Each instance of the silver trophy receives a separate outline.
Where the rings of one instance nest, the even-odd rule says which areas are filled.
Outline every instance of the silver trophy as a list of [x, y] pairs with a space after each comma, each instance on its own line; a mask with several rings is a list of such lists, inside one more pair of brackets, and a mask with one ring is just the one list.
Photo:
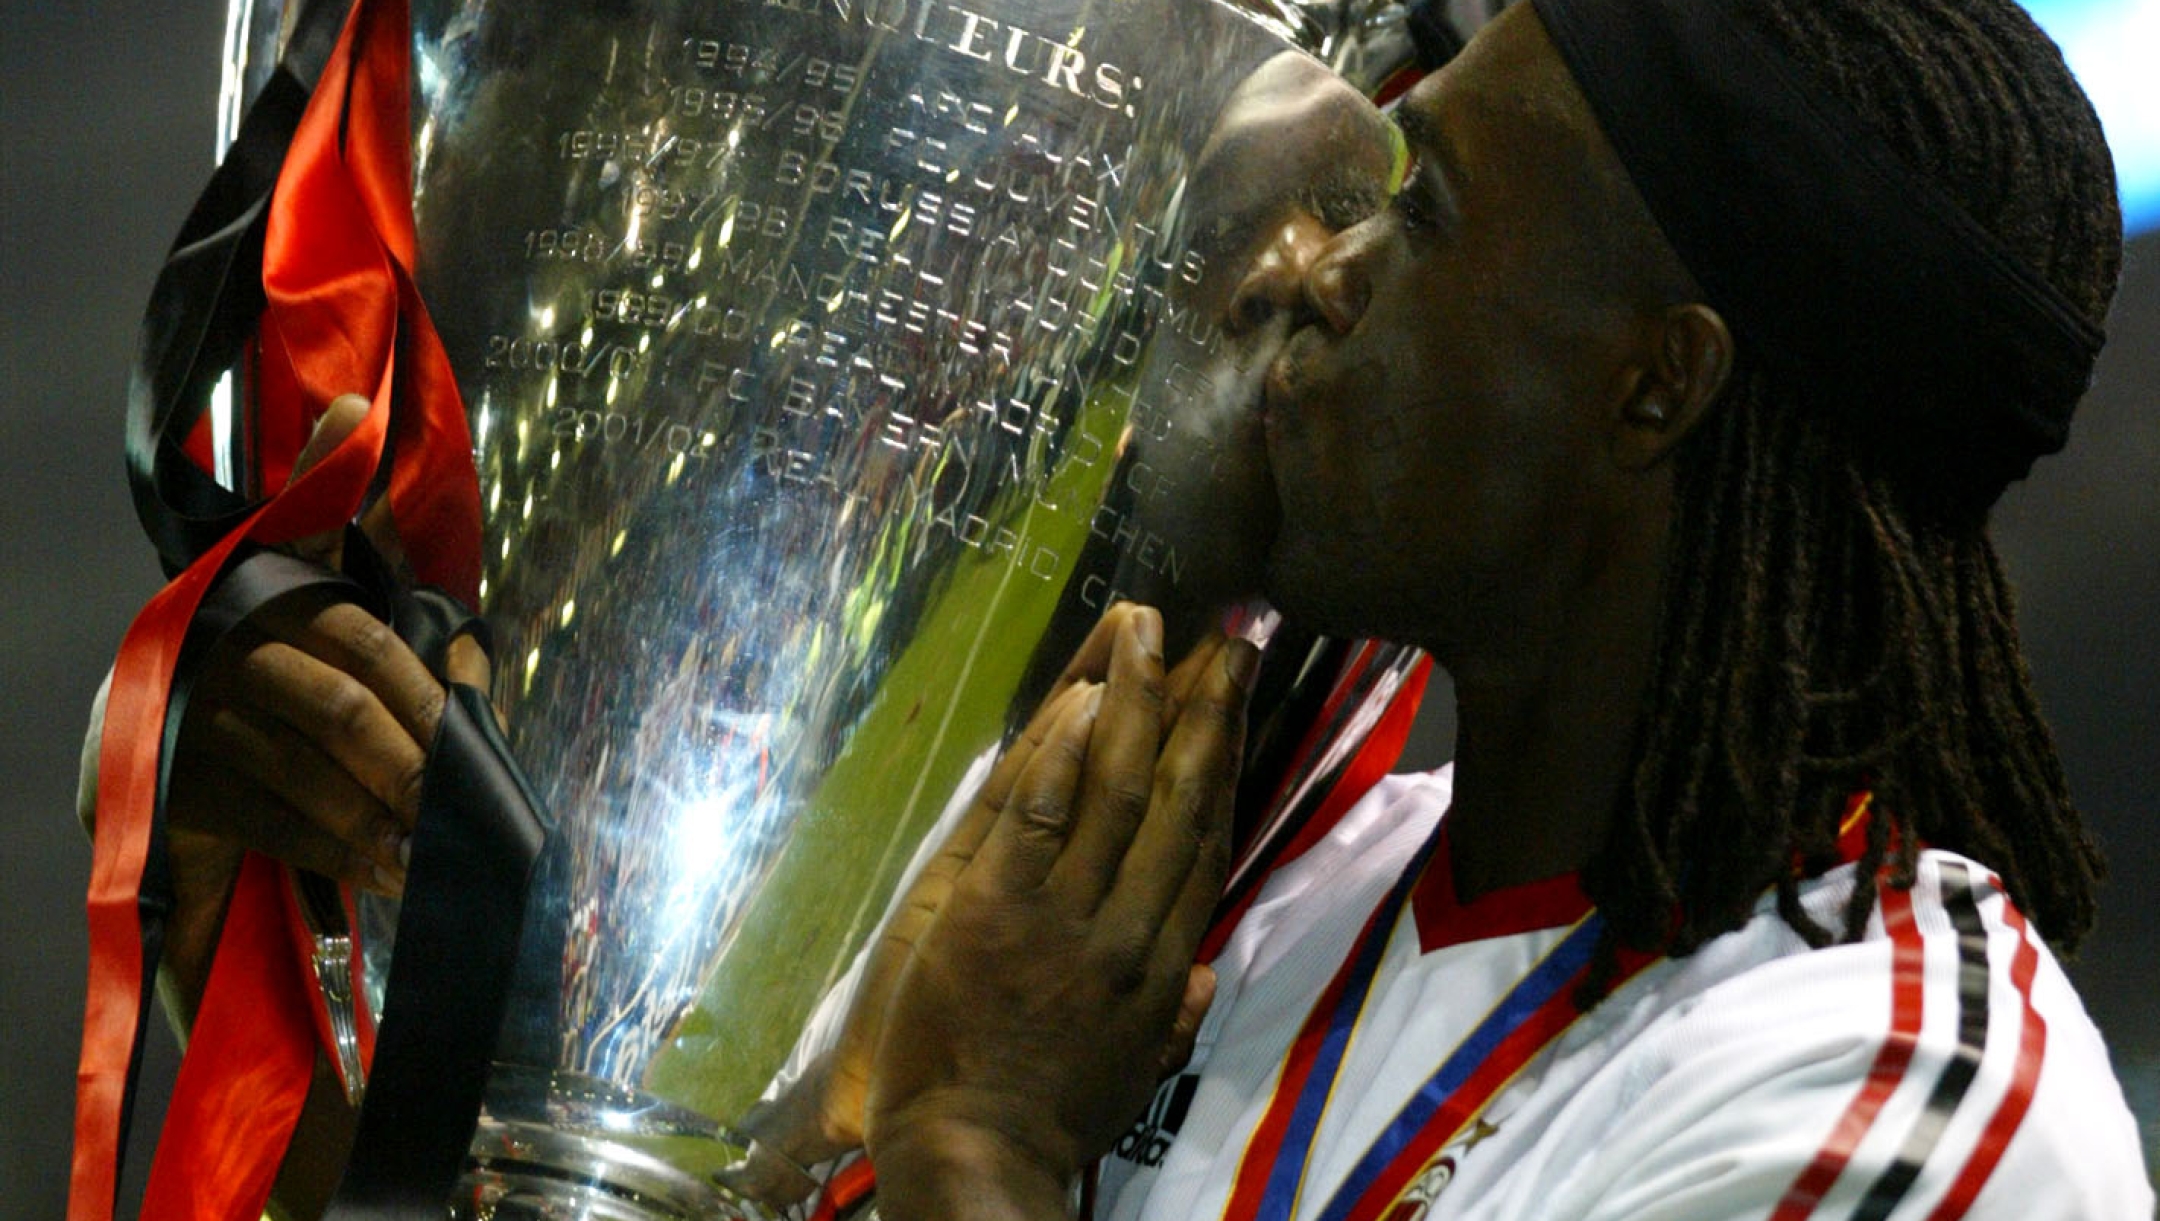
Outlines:
[[[1164, 606], [1172, 648], [1213, 626], [1263, 633], [1272, 617], [1254, 598], [1274, 505], [1253, 405], [1282, 329], [1232, 325], [1259, 214], [1287, 189], [1238, 115], [1321, 53], [1352, 46], [1342, 13], [1392, 30], [1391, 7], [1242, 10], [1211, 0], [415, 0], [415, 158], [421, 287], [466, 397], [486, 513], [482, 609], [497, 637], [497, 690], [511, 745], [556, 824], [534, 881], [512, 1006], [457, 1211], [479, 1217], [761, 1216], [714, 1179], [746, 1152], [737, 1127], [837, 998], [915, 855], [1108, 605], [1123, 597]], [[1411, 660], [1391, 654], [1340, 702], [1282, 788], [1309, 800]], [[243, 97], [275, 41], [276, 0], [233, 0], [227, 93]], [[365, 932], [376, 995], [394, 921], [377, 904]]]

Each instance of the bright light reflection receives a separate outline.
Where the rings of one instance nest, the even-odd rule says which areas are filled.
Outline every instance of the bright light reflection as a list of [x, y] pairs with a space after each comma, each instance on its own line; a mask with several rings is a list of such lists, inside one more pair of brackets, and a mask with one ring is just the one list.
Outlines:
[[2160, 225], [2160, 87], [2153, 68], [2160, 63], [2160, 0], [2026, 0], [2026, 8], [2057, 42], [2099, 115], [2115, 157], [2126, 231], [2136, 233]]
[[678, 860], [699, 865], [701, 874], [728, 862], [751, 795], [743, 785], [730, 785], [718, 792], [692, 801], [675, 824], [676, 854]]
[[219, 378], [212, 390], [208, 412], [212, 433], [213, 477], [221, 487], [238, 490], [238, 472], [234, 469], [232, 439], [235, 416], [232, 370], [226, 370]]

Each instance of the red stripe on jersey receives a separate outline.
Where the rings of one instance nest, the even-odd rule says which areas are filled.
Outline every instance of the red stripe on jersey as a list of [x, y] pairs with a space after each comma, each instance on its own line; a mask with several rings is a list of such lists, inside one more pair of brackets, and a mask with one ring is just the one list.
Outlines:
[[1871, 816], [1872, 793], [1864, 790], [1851, 796], [1839, 825], [1837, 840], [1838, 855], [1842, 861], [1859, 861], [1865, 854]]
[[[1421, 704], [1433, 665], [1428, 657], [1419, 661], [1406, 678], [1342, 775], [1311, 816], [1280, 848], [1262, 844], [1262, 852], [1275, 852], [1275, 858], [1261, 863], [1262, 875], [1216, 913], [1195, 957], [1201, 962], [1212, 962], [1221, 952], [1262, 889], [1267, 876], [1300, 857], [1327, 835], [1348, 811], [1386, 777], [1399, 760]], [[1350, 683], [1344, 679], [1315, 725], [1324, 725], [1338, 712]], [[1348, 675], [1369, 661], [1374, 648], [1368, 643], [1346, 669]], [[1320, 747], [1316, 738], [1303, 744], [1299, 758]]]
[[[2046, 1046], [2046, 1022], [2034, 1006], [2031, 990], [2040, 957], [2031, 929], [2020, 911], [2005, 898], [2003, 909], [2006, 922], [2019, 935], [2020, 943], [2012, 963], [2011, 978], [2022, 1000], [2021, 1024], [2017, 1056], [2011, 1085], [1984, 1129], [1974, 1152], [1937, 1208], [1929, 1214], [1929, 1221], [1948, 1221], [1963, 1217], [2001, 1159], [2030, 1106]], [[1991, 876], [1990, 881], [2000, 892], [2001, 879]]]
[[874, 1169], [867, 1158], [860, 1158], [850, 1163], [835, 1173], [821, 1193], [808, 1221], [834, 1221], [841, 1211], [851, 1207], [863, 1199], [875, 1186]]
[[1565, 928], [1581, 921], [1593, 907], [1574, 872], [1487, 892], [1468, 902], [1462, 901], [1455, 890], [1451, 848], [1443, 820], [1438, 851], [1413, 892], [1411, 903], [1422, 953], [1429, 954], [1449, 946], [1552, 928]]
[[1894, 887], [1882, 889], [1883, 919], [1893, 947], [1891, 1030], [1877, 1056], [1867, 1078], [1809, 1167], [1798, 1176], [1772, 1215], [1771, 1221], [1795, 1221], [1808, 1216], [1831, 1188], [1903, 1077], [1917, 1046], [1923, 1011], [1923, 945], [1914, 917], [1910, 892]]
[[1374, 92], [1373, 101], [1384, 110], [1398, 100], [1428, 74], [1414, 63], [1398, 69], [1383, 81]]
[[1272, 867], [1278, 868], [1303, 855], [1329, 833], [1337, 822], [1381, 780], [1386, 777], [1399, 760], [1422, 702], [1432, 667], [1431, 659], [1421, 659], [1401, 682], [1387, 709], [1382, 713], [1342, 776], [1307, 823], [1299, 828]]

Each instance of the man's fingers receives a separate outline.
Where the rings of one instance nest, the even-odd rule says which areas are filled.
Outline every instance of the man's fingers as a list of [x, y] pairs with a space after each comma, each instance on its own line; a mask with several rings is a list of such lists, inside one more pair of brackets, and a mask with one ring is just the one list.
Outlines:
[[1190, 937], [1183, 950], [1188, 960], [1228, 870], [1233, 796], [1243, 741], [1246, 702], [1257, 665], [1257, 649], [1247, 641], [1231, 639], [1217, 654], [1216, 663], [1203, 672], [1172, 730], [1155, 769], [1152, 800], [1110, 897], [1102, 908], [1105, 929], [1161, 929], [1166, 943]]
[[[974, 863], [983, 841], [1004, 814], [1018, 780], [1062, 716], [1082, 714], [1091, 695], [1087, 684], [1075, 686], [1048, 700], [997, 763], [958, 822], [912, 884], [882, 930], [845, 1021], [837, 1050], [817, 1063], [815, 1080], [807, 1073], [790, 1094], [813, 1096], [822, 1108], [817, 1135], [835, 1147], [818, 1157], [803, 1156], [808, 1138], [799, 1135], [776, 1146], [806, 1165], [861, 1142], [862, 1100], [868, 1085], [869, 1061], [881, 1034], [886, 1005], [920, 938], [942, 912], [959, 877]], [[752, 1129], [753, 1135], [771, 1139], [769, 1131]]]
[[355, 603], [339, 601], [310, 607], [273, 605], [265, 616], [270, 633], [346, 674], [366, 688], [412, 740], [424, 747], [432, 743], [446, 697], [442, 686], [410, 647], [386, 624]]
[[371, 401], [364, 395], [353, 393], [339, 396], [328, 404], [312, 430], [309, 439], [294, 462], [292, 477], [296, 479], [324, 459], [357, 428], [371, 408]]
[[1025, 761], [1026, 754], [1039, 745], [1076, 690], [1083, 690], [1106, 681], [1120, 628], [1141, 608], [1131, 602], [1121, 602], [1113, 604], [1098, 620], [1046, 694], [1013, 746], [1009, 748], [981, 790], [981, 797], [996, 796], [993, 804], [1002, 805], [1004, 792], [1008, 792]]
[[[992, 818], [1004, 808], [1020, 775], [1059, 719], [1091, 697], [1094, 684], [1080, 683], [1066, 688], [1048, 699], [999, 760], [976, 794], [974, 807], [954, 833], [956, 839], [968, 824], [979, 821], [984, 813]], [[989, 823], [985, 819], [977, 830], [973, 841], [978, 844]]]
[[391, 573], [409, 587], [420, 583], [413, 571], [398, 530], [390, 497], [386, 495], [379, 495], [365, 505], [360, 513], [357, 523]]
[[[176, 829], [195, 832], [259, 852], [283, 862], [372, 891], [395, 895], [403, 889], [403, 871], [384, 868], [375, 856], [326, 829], [254, 777], [200, 753], [177, 761], [173, 783], [176, 792], [187, 790], [191, 799], [173, 802]], [[217, 826], [198, 825], [187, 813], [216, 810]]]
[[953, 881], [973, 858], [1011, 800], [1016, 783], [1061, 716], [1079, 709], [1091, 696], [1092, 684], [1079, 684], [1048, 700], [1030, 725], [1018, 736], [995, 766], [909, 893], [902, 914], [921, 922], [933, 918], [948, 896]]
[[1114, 657], [1116, 641], [1133, 619], [1143, 613], [1155, 614], [1154, 610], [1129, 602], [1117, 602], [1105, 611], [1068, 663], [1053, 688], [1054, 693], [1080, 682], [1101, 682], [1106, 680]]
[[968, 869], [968, 875], [993, 892], [1020, 894], [1037, 889], [1047, 878], [1071, 832], [1077, 788], [1100, 701], [1100, 687], [1086, 683], [1073, 693], [1016, 779], [1013, 789]]
[[235, 707], [212, 707], [201, 720], [192, 720], [186, 757], [244, 778], [250, 785], [260, 788], [288, 810], [300, 811], [315, 828], [339, 843], [356, 859], [333, 869], [318, 859], [300, 863], [332, 876], [361, 875], [360, 881], [379, 871], [379, 885], [393, 885], [403, 872], [406, 831], [389, 807], [355, 780], [340, 764], [290, 727], [266, 715]]
[[[294, 463], [290, 480], [295, 480], [324, 459], [358, 427], [372, 405], [367, 398], [356, 393], [336, 398], [326, 407]], [[340, 567], [343, 531], [339, 528], [291, 541], [286, 548], [294, 555], [334, 568]]]
[[[237, 703], [261, 709], [316, 746], [380, 802], [409, 830], [416, 820], [426, 752], [419, 739], [395, 717], [370, 683], [359, 677], [338, 657], [325, 658], [278, 641], [271, 641], [251, 651], [238, 665], [232, 683]], [[437, 687], [436, 710], [439, 716], [440, 691]], [[349, 608], [365, 619], [365, 612]]]
[[[1009, 804], [1015, 785], [1035, 754], [1061, 719], [1075, 714], [1080, 700], [1102, 700], [1101, 685], [1111, 674], [1120, 641], [1153, 641], [1142, 650], [1153, 654], [1159, 670], [1161, 643], [1160, 615], [1155, 610], [1125, 601], [1113, 605], [1095, 625], [1025, 728], [997, 763], [977, 794], [971, 811], [954, 831], [946, 851], [965, 840], [964, 849], [972, 851]], [[1144, 692], [1136, 696], [1129, 689], [1121, 702], [1126, 707], [1149, 698]], [[1068, 801], [1063, 815], [1070, 817], [1073, 811]], [[1128, 737], [1139, 738], [1128, 724]], [[1159, 689], [1152, 699], [1160, 705]]]
[[1136, 831], [1148, 813], [1156, 761], [1163, 734], [1162, 622], [1153, 608], [1136, 608], [1119, 619], [1101, 707], [1088, 745], [1070, 844], [1055, 867], [1059, 891], [1070, 896], [1082, 914], [1094, 911], [1110, 888]]
[[473, 687], [484, 693], [490, 692], [492, 683], [491, 665], [485, 651], [471, 635], [459, 635], [450, 642], [445, 654], [445, 668], [449, 681]]
[[1188, 970], [1178, 1013], [1172, 1024], [1159, 1067], [1159, 1076], [1166, 1078], [1182, 1070], [1189, 1061], [1196, 1045], [1198, 1032], [1213, 1001], [1217, 983], [1217, 973], [1208, 964], [1193, 964]]
[[1225, 643], [1224, 637], [1213, 635], [1203, 640], [1170, 672], [1165, 681], [1167, 697], [1163, 715], [1166, 726], [1174, 725], [1181, 709], [1191, 697], [1195, 685], [1203, 675], [1209, 673]]

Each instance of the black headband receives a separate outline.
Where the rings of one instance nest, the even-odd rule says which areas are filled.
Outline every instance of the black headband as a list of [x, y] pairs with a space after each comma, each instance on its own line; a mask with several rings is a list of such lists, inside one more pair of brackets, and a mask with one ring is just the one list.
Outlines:
[[1795, 65], [1717, 0], [1533, 0], [1536, 10], [1651, 212], [1682, 260], [1747, 349], [1849, 401], [1863, 422], [1884, 427], [1919, 465], [1989, 498], [2028, 471], [2034, 458], [2060, 449], [2105, 337], [2063, 295], [2023, 265], [1940, 189], [1912, 170], [1839, 101], [1807, 83]]

